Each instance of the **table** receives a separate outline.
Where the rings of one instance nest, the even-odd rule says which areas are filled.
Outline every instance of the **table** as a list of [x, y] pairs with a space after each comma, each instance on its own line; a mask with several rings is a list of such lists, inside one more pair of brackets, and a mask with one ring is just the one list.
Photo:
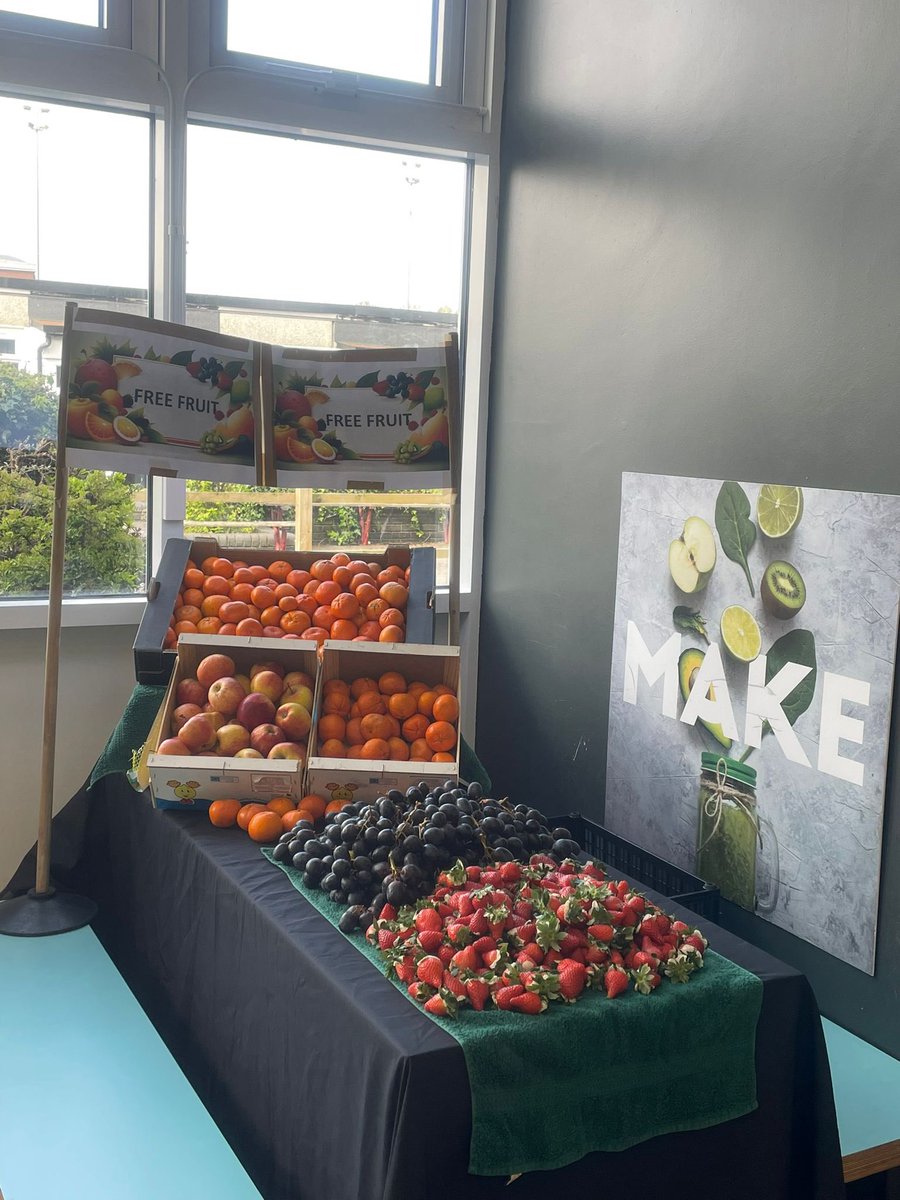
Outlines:
[[[440, 1200], [446, 1198], [527, 1200], [566, 1190], [595, 1196], [599, 1180], [615, 1178], [617, 1190], [628, 1190], [631, 1165], [645, 1181], [656, 1177], [672, 1200], [727, 1196], [729, 1200], [830, 1200], [843, 1195], [838, 1137], [822, 1030], [811, 988], [801, 974], [723, 931], [698, 921], [717, 950], [759, 975], [765, 986], [757, 1039], [758, 1109], [753, 1114], [701, 1132], [663, 1136], [624, 1154], [593, 1154], [562, 1170], [523, 1176], [507, 1190], [506, 1181], [466, 1174], [471, 1111], [464, 1056], [453, 1038], [413, 1006], [314, 910], [241, 832], [215, 830], [202, 815], [156, 812], [118, 776], [109, 776], [72, 800], [56, 821], [54, 875], [92, 896], [101, 907], [95, 930], [266, 1200]], [[14, 882], [27, 887], [27, 867]]]

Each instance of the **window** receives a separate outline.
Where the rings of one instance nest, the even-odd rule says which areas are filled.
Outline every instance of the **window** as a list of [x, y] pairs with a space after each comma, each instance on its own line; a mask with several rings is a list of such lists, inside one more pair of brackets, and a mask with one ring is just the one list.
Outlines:
[[57, 20], [82, 25], [102, 28], [105, 24], [105, 7], [104, 0], [3, 0], [0, 4], [0, 13], [9, 12], [34, 17]]
[[[0, 140], [18, 185], [4, 190], [0, 240], [0, 372], [0, 597], [31, 597], [47, 594], [59, 398], [58, 381], [65, 303], [72, 299], [115, 310], [146, 314], [149, 249], [149, 121], [144, 117], [16, 98], [0, 98]], [[141, 495], [143, 480], [105, 471], [71, 472], [65, 581], [68, 594], [131, 593], [143, 587], [146, 571], [146, 504]], [[58, 186], [58, 181], [82, 179], [83, 185]]]

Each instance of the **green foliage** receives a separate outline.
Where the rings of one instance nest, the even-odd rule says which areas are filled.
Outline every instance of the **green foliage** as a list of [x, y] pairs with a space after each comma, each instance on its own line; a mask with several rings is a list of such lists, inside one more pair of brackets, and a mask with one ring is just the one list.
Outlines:
[[[134, 487], [123, 474], [98, 471], [77, 471], [70, 474], [64, 583], [67, 594], [125, 593], [135, 591], [143, 579], [145, 566], [144, 542], [132, 525]], [[0, 470], [0, 595], [30, 595], [48, 592], [54, 494], [54, 452], [43, 452], [22, 465], [12, 455]], [[43, 460], [36, 469], [34, 460]]]
[[360, 518], [358, 509], [349, 507], [321, 507], [316, 510], [317, 524], [326, 527], [326, 535], [329, 542], [336, 545], [356, 545], [361, 543], [362, 538]]
[[[265, 515], [269, 506], [260, 501], [265, 500], [261, 490], [252, 485], [245, 485], [222, 482], [191, 481], [188, 491], [210, 493], [210, 501], [190, 500], [186, 506], [186, 522], [222, 521], [221, 530], [237, 531], [235, 523], [245, 524], [270, 519]], [[241, 503], [215, 501], [215, 493], [240, 493], [258, 497]], [[207, 527], [207, 532], [214, 532]]]
[[46, 377], [29, 373], [12, 363], [0, 363], [0, 445], [8, 448], [35, 447], [44, 439], [55, 439], [57, 426], [58, 400], [55, 391]]

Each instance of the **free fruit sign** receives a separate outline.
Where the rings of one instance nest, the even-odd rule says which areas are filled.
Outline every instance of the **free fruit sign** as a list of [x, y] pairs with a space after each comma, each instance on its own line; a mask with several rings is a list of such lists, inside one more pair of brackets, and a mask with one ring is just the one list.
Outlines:
[[154, 470], [212, 480], [252, 483], [262, 482], [258, 409], [259, 352], [255, 343], [198, 329], [68, 305], [63, 368], [67, 457], [71, 466], [141, 473]]
[[450, 487], [451, 424], [453, 417], [455, 375], [445, 347], [379, 350], [321, 351], [266, 347], [263, 365], [264, 406], [271, 419], [271, 454], [277, 469], [277, 483], [284, 485], [343, 488], [376, 484], [397, 488]]
[[726, 898], [870, 974], [874, 971], [886, 767], [900, 599], [900, 497], [777, 485], [625, 473], [623, 480], [608, 743], [606, 822], [609, 828], [720, 888]]

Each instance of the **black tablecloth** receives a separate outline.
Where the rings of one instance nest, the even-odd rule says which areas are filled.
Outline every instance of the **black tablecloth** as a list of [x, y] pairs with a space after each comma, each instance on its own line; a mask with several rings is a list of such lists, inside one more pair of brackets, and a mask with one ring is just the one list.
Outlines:
[[[73, 799], [54, 822], [54, 878], [94, 897], [100, 907], [95, 930], [266, 1200], [436, 1200], [448, 1197], [525, 1199], [564, 1194], [599, 1196], [659, 1187], [671, 1200], [832, 1200], [843, 1195], [839, 1149], [827, 1058], [815, 999], [804, 976], [724, 931], [696, 920], [716, 949], [761, 977], [765, 987], [757, 1037], [758, 1111], [704, 1131], [663, 1136], [621, 1154], [593, 1154], [562, 1170], [526, 1175], [514, 1182], [467, 1175], [471, 1107], [464, 1055], [455, 1040], [415, 1008], [268, 863], [243, 833], [213, 829], [204, 815], [156, 811], [120, 777], [109, 777]], [[27, 887], [34, 878], [27, 860], [11, 884], [14, 891]], [[158, 1113], [152, 1131], [165, 1154], [165, 1112]]]

